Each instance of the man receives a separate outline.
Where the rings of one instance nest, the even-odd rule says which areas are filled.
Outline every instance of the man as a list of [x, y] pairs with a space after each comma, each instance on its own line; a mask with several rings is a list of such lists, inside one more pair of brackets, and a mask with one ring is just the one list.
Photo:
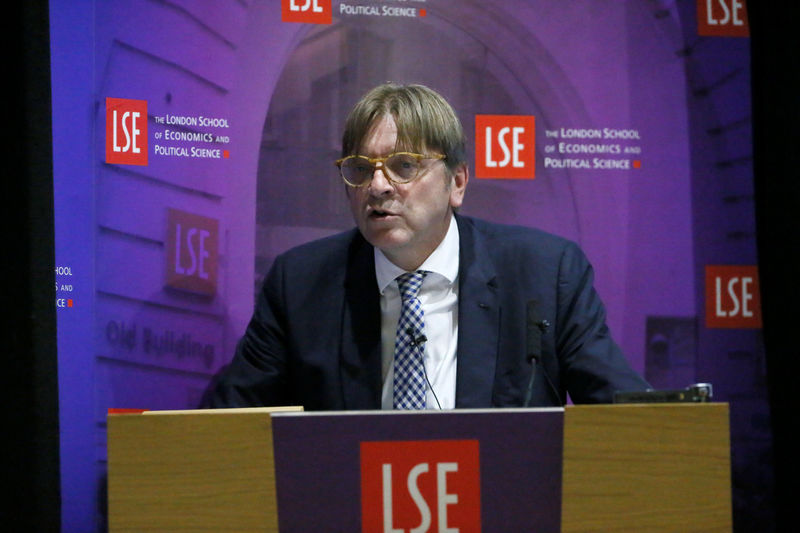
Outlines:
[[297, 247], [278, 257], [267, 275], [252, 319], [231, 363], [221, 374], [207, 402], [210, 407], [302, 405], [307, 409], [388, 409], [564, 405], [568, 393], [575, 402], [611, 402], [614, 390], [642, 390], [648, 385], [632, 371], [608, 333], [603, 306], [592, 286], [592, 269], [578, 247], [568, 241], [533, 229], [498, 225], [457, 215], [469, 178], [462, 127], [451, 106], [438, 94], [425, 86], [384, 84], [372, 90], [357, 103], [346, 121], [339, 167], [357, 229]]

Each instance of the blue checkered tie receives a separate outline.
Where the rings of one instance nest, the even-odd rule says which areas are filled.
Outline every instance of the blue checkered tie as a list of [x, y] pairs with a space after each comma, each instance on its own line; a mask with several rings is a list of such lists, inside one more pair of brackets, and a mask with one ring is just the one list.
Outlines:
[[394, 409], [424, 409], [426, 405], [426, 383], [423, 356], [424, 351], [423, 346], [416, 341], [424, 336], [424, 314], [417, 295], [427, 272], [423, 271], [417, 271], [403, 274], [396, 278], [402, 300], [402, 306], [396, 334], [394, 361], [393, 402]]

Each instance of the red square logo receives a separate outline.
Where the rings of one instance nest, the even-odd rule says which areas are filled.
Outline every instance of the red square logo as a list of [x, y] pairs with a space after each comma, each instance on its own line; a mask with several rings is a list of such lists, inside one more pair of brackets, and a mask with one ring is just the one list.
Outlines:
[[332, 9], [331, 0], [281, 0], [281, 16], [283, 22], [305, 23], [316, 24], [332, 24]]
[[475, 440], [442, 440], [438, 441], [398, 441], [362, 442], [360, 447], [361, 475], [362, 533], [383, 533], [389, 531], [457, 531], [468, 533], [481, 532], [479, 452], [479, 442]]
[[720, 265], [707, 265], [705, 271], [706, 313], [706, 328], [743, 328], [756, 329], [762, 326], [758, 272], [756, 266]]
[[218, 242], [218, 220], [174, 209], [168, 209], [167, 218], [166, 259], [167, 266], [166, 285], [175, 289], [207, 295], [215, 295], [217, 286]]
[[475, 166], [477, 178], [511, 179], [535, 179], [535, 117], [523, 115], [475, 115], [475, 133], [476, 143], [475, 154], [476, 162]]
[[147, 122], [147, 101], [116, 98], [106, 98], [106, 163], [147, 166], [148, 161]]
[[697, 0], [697, 11], [698, 35], [703, 36], [744, 37], [749, 36], [749, 26], [745, 0]]

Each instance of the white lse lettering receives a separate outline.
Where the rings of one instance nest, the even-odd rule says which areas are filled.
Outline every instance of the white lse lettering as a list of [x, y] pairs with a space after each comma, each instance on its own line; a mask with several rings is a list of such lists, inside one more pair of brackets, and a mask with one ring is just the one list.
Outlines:
[[320, 13], [324, 11], [318, 4], [318, 0], [306, 0], [302, 5], [298, 5], [295, 0], [290, 0], [290, 11], [297, 11], [304, 12], [310, 10], [315, 13]]
[[[137, 119], [141, 117], [139, 112], [125, 112], [122, 116], [121, 124], [125, 142], [125, 146], [120, 146], [118, 142], [118, 137], [117, 130], [119, 121], [117, 119], [117, 110], [113, 110], [113, 152], [127, 152], [130, 150], [137, 155], [141, 151], [136, 142], [141, 131], [136, 127]], [[128, 128], [128, 119], [130, 116], [130, 131]]]
[[[749, 318], [753, 316], [753, 311], [748, 307], [749, 302], [753, 299], [753, 295], [749, 287], [753, 282], [753, 277], [732, 277], [728, 282], [727, 287], [727, 291], [732, 307], [728, 309], [723, 309], [722, 296], [722, 277], [715, 277], [715, 287], [716, 303], [715, 312], [717, 317], [732, 317], [737, 316], [741, 311], [741, 316]], [[740, 290], [736, 287], [740, 285]]]
[[712, 4], [714, 0], [706, 0], [707, 23], [710, 25], [725, 25], [732, 21], [733, 26], [742, 26], [744, 23], [740, 16], [740, 11], [743, 6], [741, 0], [731, 0], [731, 4], [729, 8], [726, 0], [717, 0], [718, 3], [723, 13], [723, 17], [720, 19], [715, 19], [712, 11], [713, 7]]
[[[438, 518], [436, 531], [440, 533], [459, 533], [459, 528], [449, 527], [447, 523], [447, 507], [458, 503], [458, 494], [447, 493], [447, 473], [458, 472], [458, 463], [451, 462], [436, 463], [436, 506]], [[410, 470], [406, 482], [408, 493], [414, 502], [420, 514], [420, 524], [410, 529], [408, 533], [423, 533], [429, 531], [431, 524], [431, 514], [430, 507], [419, 489], [419, 481], [420, 476], [429, 472], [430, 463], [419, 463]], [[404, 529], [394, 527], [393, 499], [392, 490], [392, 465], [385, 462], [382, 466], [383, 513], [384, 533], [406, 533]]]
[[[493, 140], [491, 127], [486, 127], [485, 159], [486, 167], [495, 168], [499, 168], [507, 167], [510, 162], [514, 168], [524, 168], [525, 164], [520, 159], [520, 153], [525, 149], [525, 145], [520, 142], [520, 138], [525, 132], [525, 127], [504, 127], [499, 130], [497, 140], [504, 159], [497, 161], [493, 160], [492, 151]], [[506, 138], [509, 133], [511, 133], [511, 149], [509, 149], [509, 145]]]

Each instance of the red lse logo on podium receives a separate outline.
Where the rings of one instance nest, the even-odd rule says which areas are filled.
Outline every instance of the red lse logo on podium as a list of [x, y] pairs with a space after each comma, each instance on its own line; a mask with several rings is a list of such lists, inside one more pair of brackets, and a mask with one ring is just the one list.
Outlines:
[[411, 531], [427, 531], [445, 533], [465, 533], [480, 532], [480, 497], [479, 442], [475, 440], [441, 440], [437, 441], [396, 441], [362, 442], [360, 447], [361, 471], [362, 533], [397, 533]]

